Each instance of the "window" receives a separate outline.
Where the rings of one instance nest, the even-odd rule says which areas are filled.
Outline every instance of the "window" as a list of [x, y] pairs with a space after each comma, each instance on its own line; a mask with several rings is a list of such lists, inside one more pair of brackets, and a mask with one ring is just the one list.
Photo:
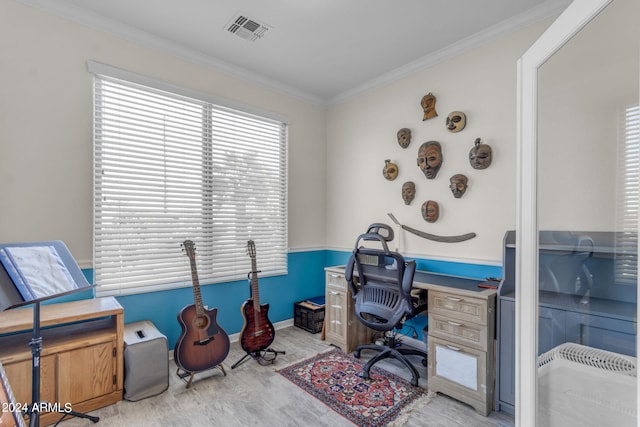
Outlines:
[[89, 68], [94, 74], [94, 272], [98, 295], [112, 295], [137, 293], [192, 285], [188, 257], [181, 253], [181, 242], [192, 239], [196, 246], [198, 275], [201, 284], [245, 279], [252, 266], [246, 250], [248, 240], [254, 240], [258, 255], [257, 262], [263, 276], [285, 274], [287, 270], [287, 172], [286, 158], [287, 126], [285, 122], [217, 105], [207, 100], [166, 89], [163, 85], [145, 78], [100, 64], [90, 63]]
[[626, 109], [623, 119], [618, 169], [622, 173], [618, 174], [619, 178], [617, 200], [617, 221], [615, 271], [616, 283], [637, 286], [637, 250], [638, 242], [637, 238], [638, 222], [639, 196], [640, 146], [640, 109], [637, 105]]

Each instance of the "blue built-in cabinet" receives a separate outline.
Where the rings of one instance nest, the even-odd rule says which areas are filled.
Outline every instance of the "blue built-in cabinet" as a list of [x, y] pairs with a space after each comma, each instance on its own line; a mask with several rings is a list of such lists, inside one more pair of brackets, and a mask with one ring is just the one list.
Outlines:
[[[539, 291], [538, 356], [565, 342], [573, 342], [596, 348], [632, 356], [636, 356], [636, 314], [637, 298], [636, 279], [633, 273], [637, 260], [636, 235], [627, 233], [562, 231], [539, 231]], [[515, 413], [515, 370], [516, 236], [514, 231], [508, 231], [504, 239], [503, 280], [498, 291], [498, 316], [497, 397], [498, 409]]]

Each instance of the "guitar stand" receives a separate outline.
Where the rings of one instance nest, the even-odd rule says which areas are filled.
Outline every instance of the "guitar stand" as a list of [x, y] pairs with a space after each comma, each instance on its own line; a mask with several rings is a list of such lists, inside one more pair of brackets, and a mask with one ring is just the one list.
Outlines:
[[[248, 357], [250, 357], [257, 361], [260, 365], [265, 366], [271, 364], [273, 364], [278, 354], [286, 354], [286, 351], [280, 351], [269, 348], [259, 351], [246, 353], [246, 354], [231, 367], [234, 369], [238, 366], [246, 361]], [[271, 353], [273, 356], [273, 358], [266, 358], [263, 356], [267, 353]]]
[[[278, 354], [286, 354], [285, 351], [280, 351], [269, 348], [265, 349], [251, 352], [248, 352], [239, 360], [233, 365], [232, 364], [232, 369], [234, 369], [238, 366], [246, 361], [248, 357], [250, 357], [257, 361], [260, 365], [264, 366], [268, 365], [273, 364]], [[253, 270], [247, 274], [247, 279], [249, 283], [249, 290], [251, 298], [253, 298], [253, 291], [252, 287], [254, 277], [256, 280], [256, 286], [257, 284], [257, 274], [261, 270], [255, 270], [255, 257], [252, 257], [252, 264]], [[272, 354], [273, 358], [265, 358], [265, 355], [269, 353]], [[250, 243], [254, 243], [251, 240]]]
[[[184, 370], [178, 367], [176, 373], [176, 375], [184, 381], [185, 381], [187, 385], [186, 386], [187, 390], [192, 384], [195, 373], [203, 372], [205, 371], [192, 372]], [[212, 369], [216, 368], [220, 370], [223, 374], [225, 376], [226, 376], [226, 372], [222, 364], [219, 364], [208, 369]], [[179, 371], [183, 371], [182, 373]], [[188, 376], [188, 381], [187, 379]]]

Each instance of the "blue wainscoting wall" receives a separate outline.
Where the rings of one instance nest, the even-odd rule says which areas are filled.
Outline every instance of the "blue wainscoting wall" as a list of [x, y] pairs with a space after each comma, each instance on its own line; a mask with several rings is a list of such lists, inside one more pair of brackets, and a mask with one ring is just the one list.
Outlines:
[[[324, 268], [328, 266], [345, 265], [351, 252], [329, 250], [305, 251], [288, 254], [288, 274], [283, 276], [267, 277], [259, 277], [260, 300], [264, 304], [269, 304], [268, 318], [274, 323], [293, 319], [293, 303], [325, 293], [325, 281]], [[115, 297], [124, 308], [125, 324], [141, 320], [150, 320], [167, 337], [170, 349], [174, 346], [181, 332], [180, 326], [177, 321], [177, 315], [183, 307], [193, 303], [193, 293], [191, 287], [170, 290]], [[201, 282], [201, 291], [204, 304], [218, 309], [217, 322], [229, 335], [239, 333], [245, 321], [241, 312], [242, 303], [249, 297], [249, 281], [236, 281], [208, 285]], [[487, 277], [501, 277], [502, 267], [496, 266], [416, 259], [418, 269], [440, 273], [483, 279]], [[413, 331], [409, 328], [414, 327], [419, 339], [426, 321], [425, 317], [419, 316], [402, 331], [411, 337]], [[50, 302], [60, 302], [92, 297], [91, 293], [83, 293], [53, 300]], [[89, 281], [92, 282], [93, 272], [90, 268], [82, 271]]]

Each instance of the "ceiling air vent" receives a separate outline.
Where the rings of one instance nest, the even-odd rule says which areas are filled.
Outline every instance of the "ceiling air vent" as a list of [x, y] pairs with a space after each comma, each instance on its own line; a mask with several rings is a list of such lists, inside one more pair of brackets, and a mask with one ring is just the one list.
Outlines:
[[226, 30], [242, 38], [250, 41], [254, 41], [261, 38], [266, 35], [266, 33], [272, 29], [272, 27], [264, 23], [248, 17], [245, 13], [238, 13], [226, 26]]

